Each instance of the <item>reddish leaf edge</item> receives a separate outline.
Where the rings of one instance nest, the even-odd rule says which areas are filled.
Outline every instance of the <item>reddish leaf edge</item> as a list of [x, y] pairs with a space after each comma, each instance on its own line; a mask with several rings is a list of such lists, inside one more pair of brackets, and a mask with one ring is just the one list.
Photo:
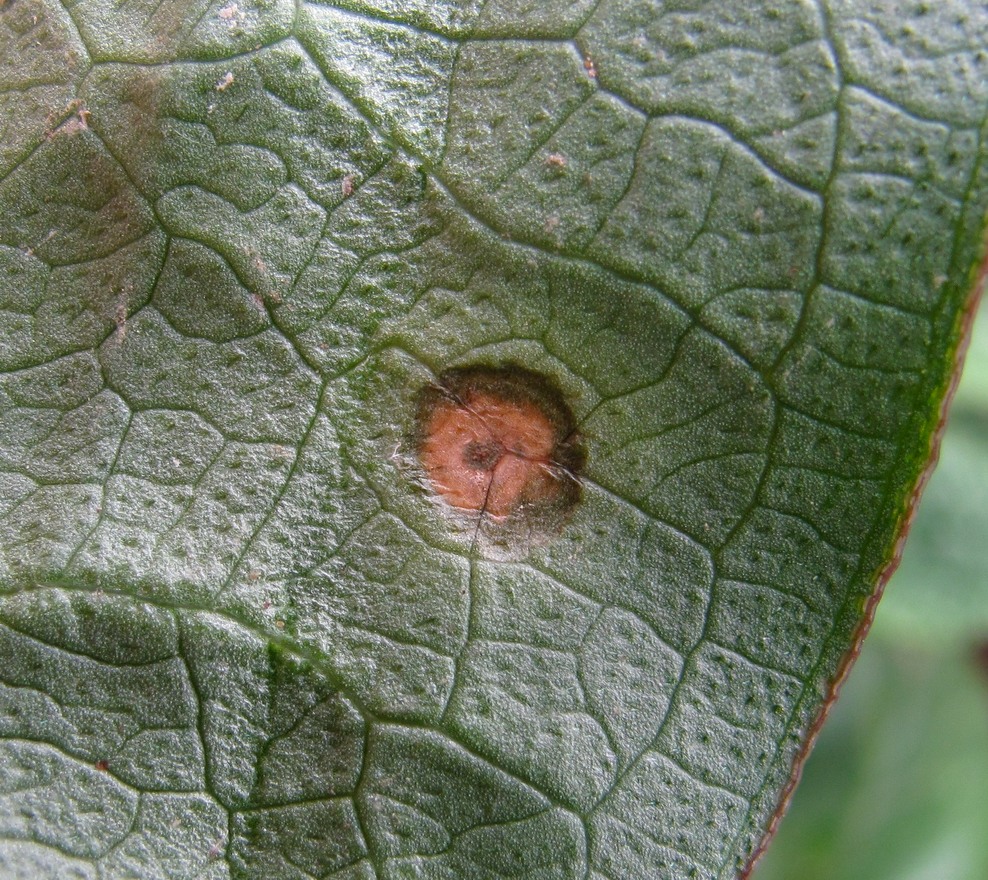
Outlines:
[[805, 764], [852, 668], [860, 655], [864, 640], [871, 628], [876, 610], [888, 583], [900, 565], [902, 554], [922, 496], [939, 460], [942, 442], [951, 406], [959, 383], [971, 338], [974, 321], [988, 282], [988, 235], [982, 245], [982, 259], [979, 267], [974, 273], [972, 289], [958, 318], [956, 334], [958, 339], [948, 383], [939, 408], [936, 427], [931, 437], [929, 459], [910, 492], [889, 561], [879, 572], [875, 588], [864, 604], [862, 617], [854, 632], [851, 647], [844, 656], [828, 688], [827, 694], [802, 746], [794, 759], [789, 780], [783, 788], [778, 805], [761, 839], [738, 876], [738, 880], [748, 880], [760, 859], [765, 854], [790, 806], [792, 798], [800, 781]]

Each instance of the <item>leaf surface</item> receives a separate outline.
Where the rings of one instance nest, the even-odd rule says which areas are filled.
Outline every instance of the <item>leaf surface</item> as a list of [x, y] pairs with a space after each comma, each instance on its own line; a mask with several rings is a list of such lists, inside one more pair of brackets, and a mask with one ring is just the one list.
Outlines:
[[[743, 871], [771, 820], [889, 564], [939, 419], [985, 239], [988, 14], [979, 4], [853, 1], [697, 3], [349, 0], [338, 3], [6, 0], [0, 7], [0, 410], [0, 834], [0, 875], [12, 877], [160, 878], [731, 878]], [[588, 449], [582, 501], [560, 533], [484, 552], [475, 531], [431, 496], [409, 444], [419, 390], [454, 365], [515, 363], [548, 376], [570, 400]]]
[[900, 567], [889, 586], [861, 656], [810, 757], [787, 819], [754, 876], [758, 880], [795, 877], [816, 880], [838, 876], [851, 880], [891, 880], [905, 876], [948, 876], [957, 880], [980, 880], [988, 871], [988, 843], [980, 832], [988, 820], [988, 807], [982, 794], [988, 786], [988, 755], [983, 747], [988, 726], [988, 623], [984, 577], [988, 552], [981, 538], [988, 530], [988, 439], [983, 429], [988, 417], [988, 337], [983, 303], [942, 444], [941, 458], [914, 521]]

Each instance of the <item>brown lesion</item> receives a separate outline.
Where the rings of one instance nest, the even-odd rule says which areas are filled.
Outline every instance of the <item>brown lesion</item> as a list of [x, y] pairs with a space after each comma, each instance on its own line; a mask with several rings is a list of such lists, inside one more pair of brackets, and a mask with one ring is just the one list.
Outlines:
[[559, 521], [579, 500], [579, 476], [585, 457], [573, 415], [561, 393], [546, 377], [516, 365], [497, 367], [472, 367], [449, 370], [420, 392], [416, 442], [419, 461], [433, 491], [451, 507], [499, 525], [522, 520], [530, 529]]

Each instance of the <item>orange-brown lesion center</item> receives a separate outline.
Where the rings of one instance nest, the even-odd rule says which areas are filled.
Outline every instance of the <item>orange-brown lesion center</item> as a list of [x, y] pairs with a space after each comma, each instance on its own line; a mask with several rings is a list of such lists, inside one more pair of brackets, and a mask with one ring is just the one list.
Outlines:
[[433, 409], [426, 423], [419, 458], [436, 491], [452, 506], [466, 511], [484, 513], [496, 518], [507, 517], [526, 501], [544, 501], [554, 493], [560, 475], [553, 461], [558, 432], [547, 416], [535, 404], [504, 399], [488, 392], [474, 392], [462, 399], [446, 398]]

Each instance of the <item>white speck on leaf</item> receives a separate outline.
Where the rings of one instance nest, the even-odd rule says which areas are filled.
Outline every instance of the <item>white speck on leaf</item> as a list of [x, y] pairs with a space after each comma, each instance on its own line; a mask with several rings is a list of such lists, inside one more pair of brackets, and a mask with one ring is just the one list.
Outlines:
[[223, 77], [217, 82], [215, 87], [217, 91], [225, 91], [234, 81], [234, 75], [228, 70]]
[[59, 126], [47, 134], [49, 139], [57, 134], [76, 134], [89, 129], [90, 112], [83, 101], [79, 99], [74, 99], [67, 106], [64, 112], [69, 114]]
[[122, 297], [117, 305], [114, 316], [118, 343], [123, 342], [126, 337], [128, 316], [128, 309], [127, 300]]

